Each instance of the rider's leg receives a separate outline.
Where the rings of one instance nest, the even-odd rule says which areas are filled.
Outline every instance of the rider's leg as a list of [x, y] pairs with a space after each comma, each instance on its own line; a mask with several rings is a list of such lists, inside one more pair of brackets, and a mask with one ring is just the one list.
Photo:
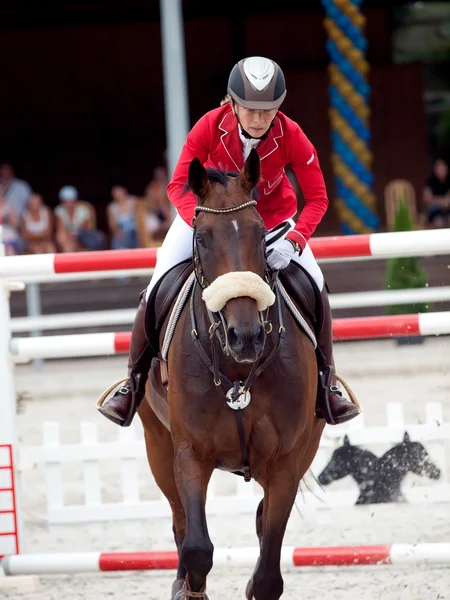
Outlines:
[[116, 393], [98, 409], [106, 417], [119, 425], [126, 426], [130, 425], [131, 421], [145, 394], [145, 387], [152, 359], [154, 355], [145, 334], [145, 318], [147, 301], [151, 291], [155, 285], [168, 270], [192, 255], [192, 230], [178, 215], [172, 224], [158, 253], [157, 262], [153, 275], [148, 287], [140, 296], [140, 302], [135, 319], [132, 331], [128, 364], [128, 379]]
[[317, 341], [319, 349], [318, 353], [319, 369], [321, 373], [321, 379], [319, 383], [319, 395], [318, 402], [320, 406], [328, 402], [333, 418], [329, 420], [329, 424], [338, 424], [351, 420], [359, 414], [359, 409], [351, 402], [342, 396], [335, 384], [335, 380], [333, 377], [334, 369], [332, 325], [332, 314], [327, 292], [325, 288], [324, 278], [321, 270], [308, 244], [299, 257], [295, 256], [293, 260], [301, 265], [313, 278], [317, 284], [321, 293], [323, 316], [323, 321], [322, 328], [318, 336]]

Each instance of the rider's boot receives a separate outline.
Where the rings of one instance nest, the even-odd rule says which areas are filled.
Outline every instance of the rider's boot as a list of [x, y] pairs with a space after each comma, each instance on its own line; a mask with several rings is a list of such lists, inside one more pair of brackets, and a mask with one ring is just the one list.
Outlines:
[[354, 418], [360, 414], [360, 409], [354, 404], [343, 396], [335, 384], [334, 371], [332, 323], [331, 308], [325, 286], [321, 294], [323, 317], [323, 324], [317, 340], [318, 345], [319, 383], [317, 415], [325, 417], [328, 423], [334, 425], [346, 422]]
[[128, 379], [111, 398], [104, 402], [102, 406], [98, 409], [104, 416], [120, 426], [129, 426], [145, 394], [145, 386], [154, 353], [147, 339], [145, 331], [146, 297], [145, 291], [141, 293], [140, 300], [132, 330], [128, 366]]

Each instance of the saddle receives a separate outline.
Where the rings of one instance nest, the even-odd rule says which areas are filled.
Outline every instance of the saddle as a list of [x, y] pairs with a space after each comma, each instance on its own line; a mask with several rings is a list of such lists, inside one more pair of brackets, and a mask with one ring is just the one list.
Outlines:
[[[160, 342], [164, 328], [174, 303], [187, 280], [193, 271], [192, 260], [188, 259], [176, 265], [165, 274], [153, 289], [147, 303], [145, 326], [147, 338], [156, 356], [161, 352]], [[279, 272], [279, 279], [292, 300], [312, 330], [318, 334], [322, 328], [323, 314], [320, 293], [316, 283], [306, 270], [292, 261], [288, 267]]]

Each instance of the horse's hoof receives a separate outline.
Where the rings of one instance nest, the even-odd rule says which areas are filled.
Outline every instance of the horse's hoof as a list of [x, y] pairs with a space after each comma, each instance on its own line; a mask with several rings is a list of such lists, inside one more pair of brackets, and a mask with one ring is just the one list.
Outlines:
[[176, 595], [173, 595], [172, 600], [189, 600], [192, 598], [199, 598], [202, 600], [209, 600], [209, 599], [206, 593], [201, 594], [203, 595], [194, 596], [190, 594], [186, 587], [185, 580], [183, 579], [177, 579], [174, 583], [172, 589], [172, 595], [177, 591]]
[[[185, 596], [183, 590], [180, 590], [173, 599], [174, 600], [189, 600], [190, 596]], [[203, 600], [209, 600], [208, 596], [205, 594], [202, 596]]]
[[253, 595], [253, 578], [249, 580], [249, 581], [246, 588], [246, 596], [247, 600], [253, 600], [254, 596]]
[[174, 600], [180, 600], [181, 597], [180, 594], [183, 588], [184, 582], [184, 578], [177, 578], [173, 584], [172, 589], [171, 599]]

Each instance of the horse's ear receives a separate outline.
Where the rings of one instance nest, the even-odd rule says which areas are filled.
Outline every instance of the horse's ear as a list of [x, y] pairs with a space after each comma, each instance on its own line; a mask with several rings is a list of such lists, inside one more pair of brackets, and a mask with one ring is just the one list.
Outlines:
[[350, 442], [348, 435], [346, 435], [344, 436], [343, 445], [345, 446], [349, 446], [351, 445]]
[[206, 170], [198, 158], [194, 158], [191, 162], [189, 166], [188, 177], [188, 181], [191, 191], [195, 193], [198, 198], [200, 203], [204, 200], [209, 190], [209, 182], [207, 172]]
[[257, 186], [260, 180], [261, 172], [259, 155], [256, 149], [252, 149], [241, 171], [239, 176], [242, 187], [249, 193]]
[[404, 443], [410, 443], [410, 437], [407, 431], [405, 431], [403, 442]]

